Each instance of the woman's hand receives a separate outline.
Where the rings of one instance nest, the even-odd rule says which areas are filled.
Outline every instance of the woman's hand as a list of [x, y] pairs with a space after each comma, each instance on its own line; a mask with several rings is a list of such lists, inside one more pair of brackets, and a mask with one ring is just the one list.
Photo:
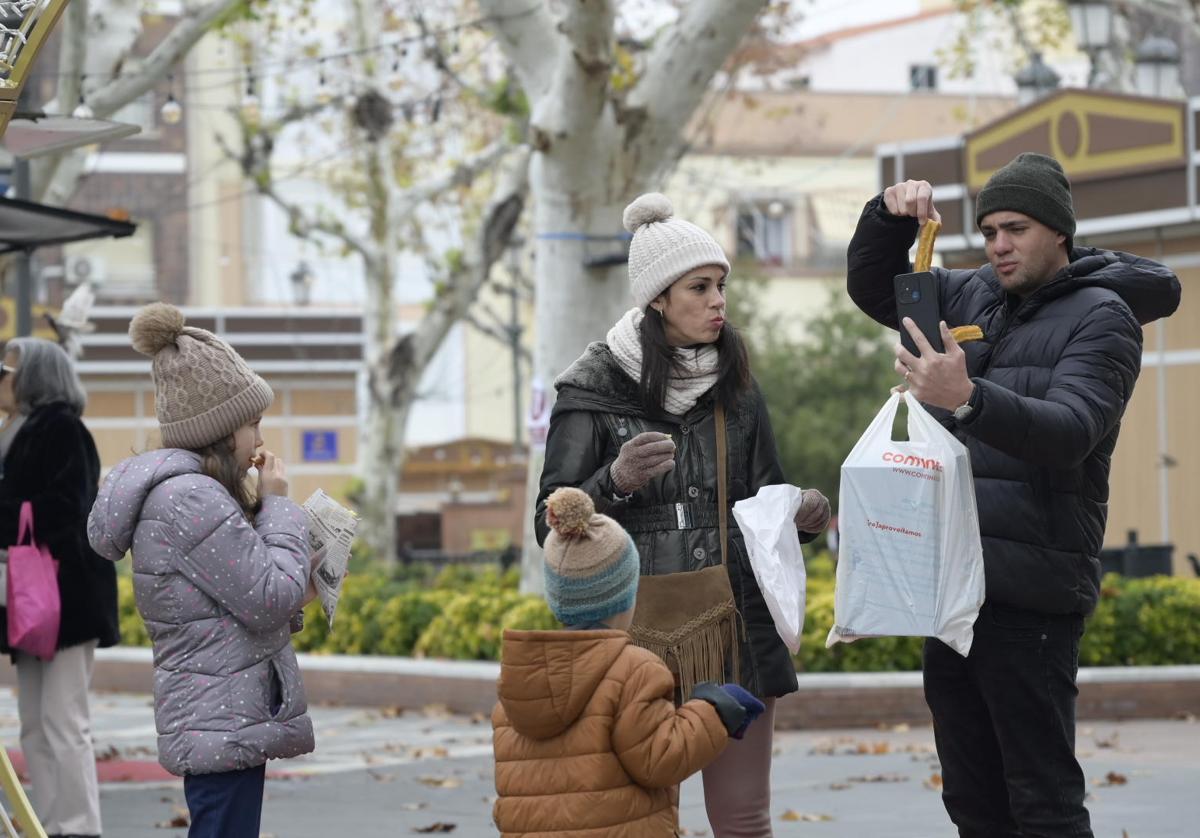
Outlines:
[[640, 489], [656, 477], [666, 474], [674, 468], [675, 443], [669, 435], [659, 432], [642, 432], [622, 445], [618, 456], [610, 468], [611, 477], [617, 489], [623, 494], [630, 494]]
[[259, 471], [259, 493], [260, 497], [271, 495], [286, 497], [289, 490], [285, 467], [282, 460], [269, 451], [263, 451], [264, 462]]
[[827, 498], [820, 491], [813, 489], [805, 489], [802, 494], [802, 502], [794, 518], [797, 529], [806, 533], [820, 533], [826, 528], [831, 517], [831, 507]]

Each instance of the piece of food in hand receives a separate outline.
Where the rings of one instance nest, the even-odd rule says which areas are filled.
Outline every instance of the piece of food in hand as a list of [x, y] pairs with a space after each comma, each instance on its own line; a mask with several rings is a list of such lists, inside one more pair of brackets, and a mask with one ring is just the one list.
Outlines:
[[258, 454], [250, 458], [251, 465], [257, 468], [261, 468], [265, 463], [265, 454]]
[[984, 339], [984, 334], [981, 328], [976, 325], [967, 325], [952, 328], [950, 331], [956, 343], [961, 343], [980, 340]]

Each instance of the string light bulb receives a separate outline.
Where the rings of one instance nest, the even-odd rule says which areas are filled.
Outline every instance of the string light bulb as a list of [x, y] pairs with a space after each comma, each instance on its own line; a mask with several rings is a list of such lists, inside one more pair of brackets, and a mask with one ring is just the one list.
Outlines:
[[175, 125], [179, 124], [183, 116], [183, 111], [182, 107], [176, 99], [173, 93], [168, 93], [167, 99], [160, 110], [160, 115], [163, 122], [168, 125]]
[[246, 90], [240, 106], [240, 112], [244, 121], [250, 125], [258, 125], [261, 119], [261, 103], [255, 91], [255, 80], [252, 73], [248, 73], [247, 78]]

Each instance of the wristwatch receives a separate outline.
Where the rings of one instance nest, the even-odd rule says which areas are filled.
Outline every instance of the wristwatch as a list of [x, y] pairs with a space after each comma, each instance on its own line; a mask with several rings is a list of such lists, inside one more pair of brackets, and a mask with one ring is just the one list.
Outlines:
[[958, 422], [963, 422], [969, 419], [975, 410], [975, 404], [977, 400], [977, 395], [979, 391], [978, 385], [974, 385], [970, 396], [967, 401], [953, 410], [953, 417]]

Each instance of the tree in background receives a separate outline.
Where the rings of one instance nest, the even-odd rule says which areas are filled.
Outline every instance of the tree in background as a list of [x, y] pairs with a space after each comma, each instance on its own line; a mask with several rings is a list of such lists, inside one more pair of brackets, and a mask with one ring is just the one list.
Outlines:
[[[352, 0], [344, 25], [322, 16], [311, 0], [284, 0], [270, 19], [232, 34], [249, 67], [280, 63], [274, 44], [286, 44], [287, 55], [327, 54], [331, 28], [337, 33], [334, 63], [322, 57], [319, 72], [283, 81], [283, 110], [268, 114], [260, 103], [238, 109], [241, 137], [220, 140], [258, 192], [285, 212], [292, 234], [357, 257], [364, 278], [365, 358], [367, 407], [359, 457], [362, 488], [356, 499], [363, 519], [360, 534], [377, 560], [396, 561], [396, 516], [408, 421], [425, 373], [453, 327], [469, 314], [496, 261], [507, 251], [523, 210], [528, 172], [528, 150], [518, 145], [524, 114], [505, 98], [505, 77], [476, 59], [488, 41], [455, 1], [403, 14], [387, 0]], [[329, 200], [301, 199], [287, 189], [286, 165], [272, 161], [281, 145], [317, 146], [335, 136], [341, 150], [328, 165], [313, 165], [305, 176], [326, 186]], [[400, 286], [418, 287], [427, 278], [433, 279], [432, 296], [415, 322], [399, 323]], [[419, 257], [421, 266], [404, 270], [405, 257]]]

